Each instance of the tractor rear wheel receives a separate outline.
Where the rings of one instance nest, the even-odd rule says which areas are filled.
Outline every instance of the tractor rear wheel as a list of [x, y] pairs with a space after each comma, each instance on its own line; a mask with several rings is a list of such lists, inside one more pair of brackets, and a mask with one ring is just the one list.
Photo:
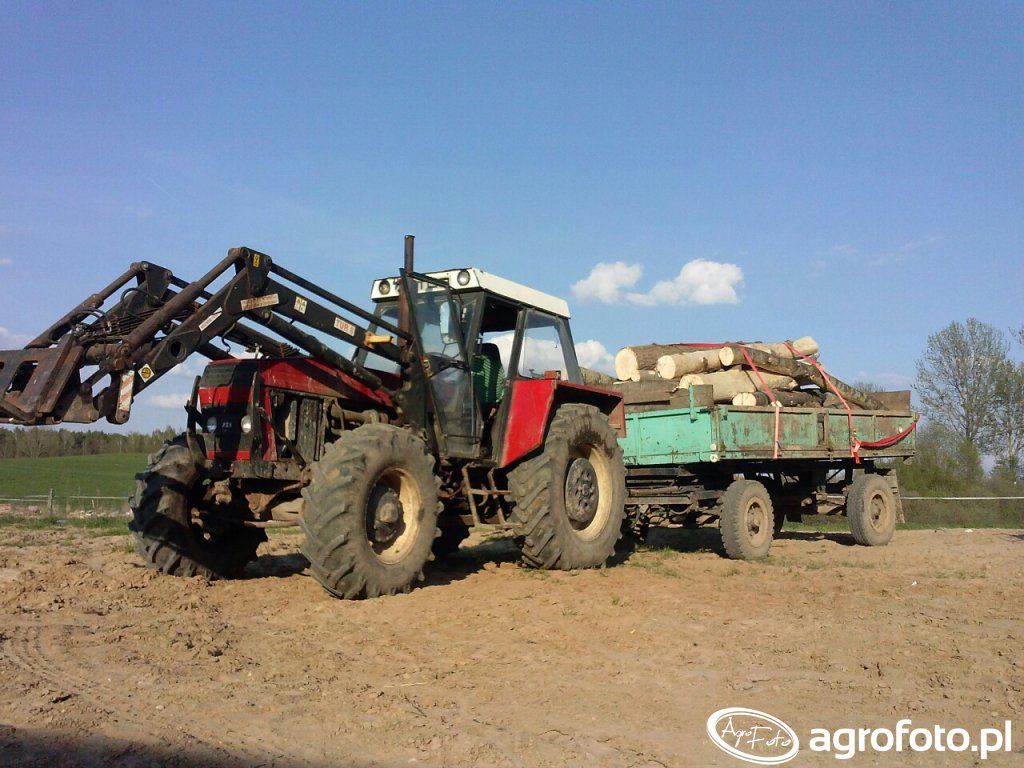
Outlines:
[[620, 446], [606, 416], [593, 406], [568, 403], [559, 408], [553, 419], [541, 453], [517, 466], [509, 475], [509, 484], [515, 504], [512, 518], [518, 529], [516, 539], [525, 562], [534, 567], [564, 570], [602, 566], [613, 553], [621, 533], [624, 515], [625, 473]]
[[238, 575], [248, 562], [255, 559], [258, 545], [267, 539], [264, 531], [238, 525], [216, 533], [201, 528], [192, 521], [192, 510], [202, 497], [201, 472], [193, 460], [185, 436], [179, 436], [151, 456], [146, 470], [136, 476], [137, 484], [131, 503], [133, 518], [129, 524], [137, 552], [149, 567], [167, 574], [179, 576], [202, 576], [208, 578], [228, 578]]
[[326, 448], [324, 455], [312, 468], [312, 482], [302, 491], [305, 502], [301, 523], [305, 536], [304, 553], [309, 560], [312, 573], [326, 590], [337, 597], [352, 599], [407, 592], [414, 581], [423, 579], [423, 567], [431, 555], [439, 509], [437, 481], [433, 472], [434, 462], [423, 441], [407, 430], [384, 424], [368, 424], [351, 431]]

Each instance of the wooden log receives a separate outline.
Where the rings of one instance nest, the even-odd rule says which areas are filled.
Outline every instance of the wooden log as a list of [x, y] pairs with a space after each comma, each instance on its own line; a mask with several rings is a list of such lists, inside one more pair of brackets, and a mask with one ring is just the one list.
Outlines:
[[[818, 369], [800, 360], [786, 359], [747, 347], [746, 351], [754, 365], [762, 371], [791, 377], [801, 384], [813, 384], [823, 391], [827, 391], [832, 388]], [[868, 393], [861, 391], [830, 375], [829, 380], [834, 388], [850, 403], [869, 410], [886, 410], [885, 405]], [[736, 359], [746, 359], [738, 347], [732, 346], [733, 354]]]
[[653, 370], [639, 370], [633, 373], [629, 381], [634, 383], [650, 381], [665, 381]]
[[665, 379], [678, 379], [685, 374], [696, 374], [718, 370], [722, 368], [718, 348], [687, 352], [679, 352], [662, 356], [657, 361], [655, 369], [660, 376]]
[[[737, 365], [746, 365], [746, 360], [739, 348], [743, 347], [749, 350], [755, 350], [770, 354], [781, 359], [800, 359], [782, 343], [766, 343], [758, 342], [723, 346], [719, 353], [719, 357], [722, 367], [727, 368]], [[818, 345], [813, 338], [806, 336], [789, 343], [798, 351], [809, 357], [814, 357], [819, 351]]]
[[[812, 392], [798, 391], [778, 391], [774, 392], [780, 404], [787, 407], [820, 407], [822, 403], [822, 398]], [[760, 391], [752, 393], [739, 393], [733, 399], [733, 406], [768, 406], [772, 404], [768, 393]]]
[[[681, 377], [679, 387], [685, 389], [692, 385], [712, 385], [714, 402], [731, 403], [734, 396], [742, 392], [754, 392], [763, 389], [761, 382], [751, 370], [733, 369], [702, 374], [689, 374]], [[794, 389], [798, 385], [792, 377], [764, 372], [760, 374], [767, 386], [774, 390]]]
[[614, 377], [605, 374], [591, 369], [580, 367], [582, 383], [589, 386], [606, 387], [611, 387], [616, 381]]
[[650, 344], [652, 345], [628, 346], [619, 350], [615, 358], [615, 373], [617, 378], [621, 380], [639, 380], [635, 377], [638, 371], [653, 371], [659, 358], [662, 356], [679, 352], [680, 348], [675, 346]]

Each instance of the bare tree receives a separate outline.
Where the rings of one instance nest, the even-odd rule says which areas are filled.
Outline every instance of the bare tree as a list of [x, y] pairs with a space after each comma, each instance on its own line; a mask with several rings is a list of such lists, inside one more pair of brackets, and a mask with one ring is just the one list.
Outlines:
[[[1024, 478], [1024, 395], [1024, 363], [1007, 360], [1001, 365], [997, 378], [993, 435], [991, 447], [997, 458], [998, 466], [1009, 480], [1014, 481]], [[1024, 326], [1011, 333], [1020, 345], [1024, 348]]]
[[981, 450], [991, 443], [996, 422], [996, 403], [1000, 372], [1006, 363], [1009, 346], [1003, 333], [993, 326], [970, 317], [964, 324], [955, 321], [937, 333], [930, 335], [925, 353], [917, 362], [917, 391], [925, 414], [934, 421]]

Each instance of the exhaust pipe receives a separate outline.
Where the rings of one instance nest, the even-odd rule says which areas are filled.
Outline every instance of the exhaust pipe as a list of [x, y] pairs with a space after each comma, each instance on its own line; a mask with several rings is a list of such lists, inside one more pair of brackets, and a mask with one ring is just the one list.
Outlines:
[[[401, 290], [399, 298], [399, 308], [398, 326], [400, 330], [406, 334], [412, 335], [410, 316], [410, 299], [405, 290]], [[414, 235], [406, 235], [404, 243], [404, 260], [403, 277], [411, 274], [414, 270]], [[407, 343], [404, 339], [400, 339], [399, 342], [402, 346]]]

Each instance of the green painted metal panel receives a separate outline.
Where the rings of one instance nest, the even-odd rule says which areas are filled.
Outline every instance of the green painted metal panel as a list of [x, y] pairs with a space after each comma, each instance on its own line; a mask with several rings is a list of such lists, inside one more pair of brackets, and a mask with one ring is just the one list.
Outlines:
[[[722, 405], [708, 408], [654, 410], [626, 414], [627, 437], [620, 439], [627, 465], [655, 465], [776, 458], [774, 447], [776, 424], [775, 408], [769, 407], [735, 408]], [[777, 459], [841, 458], [851, 456], [850, 420], [846, 411], [815, 408], [783, 408], [778, 416], [779, 446]], [[914, 415], [908, 412], [855, 412], [853, 418], [854, 433], [861, 442], [874, 442], [902, 432], [912, 423]], [[914, 432], [888, 449], [861, 449], [863, 457], [896, 457], [913, 455], [915, 449]]]
[[620, 439], [626, 465], [667, 464], [677, 464], [709, 461], [717, 449], [716, 430], [717, 425], [709, 408], [655, 410], [637, 413], [626, 413], [626, 437]]

